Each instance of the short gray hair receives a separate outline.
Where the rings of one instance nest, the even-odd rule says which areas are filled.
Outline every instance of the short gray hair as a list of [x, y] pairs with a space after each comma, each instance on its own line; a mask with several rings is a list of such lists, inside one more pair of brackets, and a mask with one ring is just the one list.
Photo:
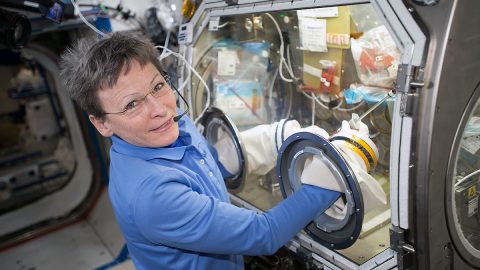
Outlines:
[[142, 66], [152, 63], [159, 71], [163, 76], [165, 73], [161, 66], [159, 59], [159, 54], [152, 42], [146, 38], [129, 33], [116, 32], [98, 41], [91, 37], [80, 39], [73, 47], [69, 48], [62, 54], [60, 64], [61, 71], [60, 76], [71, 98], [88, 114], [100, 119], [104, 119], [104, 112], [102, 108], [97, 94], [99, 90], [112, 87], [117, 83], [122, 71], [128, 72], [130, 68], [132, 61], [136, 60]]

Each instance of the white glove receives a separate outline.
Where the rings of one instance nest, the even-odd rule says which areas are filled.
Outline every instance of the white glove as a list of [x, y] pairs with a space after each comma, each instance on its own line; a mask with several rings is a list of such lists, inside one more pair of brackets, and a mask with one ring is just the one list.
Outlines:
[[[352, 114], [352, 120], [348, 121], [342, 121], [342, 126], [339, 132], [335, 134], [331, 137], [332, 144], [338, 149], [340, 153], [347, 162], [354, 173], [360, 186], [364, 203], [364, 209], [365, 213], [381, 205], [387, 204], [386, 195], [378, 181], [367, 172], [371, 166], [375, 166], [378, 155], [378, 149], [371, 139], [369, 137], [369, 131], [367, 126], [359, 120], [357, 114]], [[349, 138], [370, 149], [367, 151], [373, 160], [373, 164], [370, 163], [364, 154], [349, 143], [342, 140], [332, 140], [337, 136]]]
[[248, 163], [247, 170], [247, 174], [251, 174], [264, 175], [270, 171], [275, 165], [277, 158], [277, 151], [275, 147], [274, 136], [276, 128], [278, 123], [268, 125], [266, 124], [257, 126], [239, 133], [240, 139], [244, 143]]
[[341, 185], [337, 180], [335, 176], [336, 172], [329, 166], [325, 164], [324, 160], [317, 156], [313, 156], [305, 161], [304, 168], [301, 174], [300, 179], [303, 184], [307, 184], [317, 186], [325, 189], [332, 190], [340, 192], [344, 192]]
[[384, 191], [381, 186], [376, 179], [369, 174], [360, 166], [359, 167], [358, 161], [351, 158], [351, 153], [346, 153], [341, 148], [339, 152], [340, 152], [347, 162], [354, 173], [360, 186], [364, 203], [364, 212], [366, 213], [369, 211], [382, 205], [386, 205], [387, 201], [386, 195]]
[[[367, 166], [364, 159], [359, 156], [358, 152], [353, 151], [351, 147], [346, 141], [340, 140], [336, 140], [331, 142], [339, 151], [349, 165], [355, 175], [360, 187], [364, 203], [364, 209], [365, 213], [379, 206], [387, 204], [386, 195], [379, 183], [372, 176], [367, 173]], [[336, 172], [330, 167], [326, 165], [320, 156], [315, 156], [306, 161], [300, 179], [303, 184], [314, 185], [326, 189], [344, 192], [343, 187], [335, 176]], [[368, 128], [365, 124], [358, 120], [358, 115], [354, 114], [350, 123], [346, 121], [342, 121], [342, 127], [339, 132], [333, 135], [332, 138], [336, 136], [346, 137], [352, 139], [363, 140], [362, 144], [367, 145], [371, 148], [372, 155], [378, 155], [378, 150], [374, 143], [368, 137], [369, 132]], [[330, 208], [325, 211], [326, 214], [334, 218], [341, 219], [346, 215], [345, 201], [340, 197]]]
[[218, 159], [225, 169], [231, 174], [237, 174], [240, 170], [240, 162], [236, 153], [235, 145], [231, 138], [228, 134], [222, 127], [217, 130], [217, 142], [213, 145], [216, 150], [218, 154]]
[[[365, 136], [369, 136], [369, 130], [367, 125], [362, 122], [359, 118], [358, 114], [354, 113], [353, 112], [351, 120], [348, 122], [348, 129], [358, 130], [359, 132]], [[343, 121], [342, 123], [342, 130], [345, 128], [347, 128], [346, 126], [344, 127]]]
[[327, 139], [329, 138], [329, 136], [328, 132], [318, 126], [312, 125], [305, 128], [301, 128], [300, 124], [295, 120], [289, 120], [291, 121], [286, 121], [283, 128], [283, 139], [279, 138], [278, 134], [281, 134], [278, 130], [282, 129], [281, 125], [282, 121], [280, 121], [278, 126], [277, 128], [277, 134], [276, 142], [277, 150], [279, 150], [283, 142], [284, 141], [289, 137], [295, 134], [296, 133], [303, 132], [307, 132], [315, 134]]
[[[324, 161], [318, 156], [314, 156], [306, 160], [305, 163], [304, 168], [301, 174], [300, 179], [303, 184], [314, 185], [325, 189], [337, 191], [343, 193], [345, 192], [344, 188], [339, 182], [336, 176], [337, 174], [332, 167], [326, 165]], [[325, 211], [326, 214], [333, 218], [340, 219], [344, 218], [346, 214], [347, 210], [344, 199], [341, 196], [332, 206]]]
[[247, 173], [250, 174], [264, 175], [274, 168], [277, 160], [278, 152], [283, 142], [290, 136], [298, 132], [309, 132], [328, 138], [328, 133], [324, 130], [316, 126], [312, 126], [305, 128], [301, 128], [297, 120], [288, 120], [282, 119], [281, 121], [270, 124], [259, 125], [253, 128], [247, 130], [240, 133], [240, 138], [245, 146], [245, 150], [247, 153], [248, 166]]
[[[378, 149], [374, 142], [369, 137], [369, 133], [368, 126], [358, 120], [358, 115], [353, 113], [352, 118], [353, 119], [348, 122], [344, 120], [342, 122], [340, 130], [336, 133], [332, 135], [330, 139], [333, 145], [342, 150], [346, 153], [351, 154], [350, 158], [357, 161], [357, 164], [363, 168], [367, 172], [373, 170], [377, 163], [379, 154]], [[350, 140], [364, 148], [362, 150], [346, 140]], [[336, 139], [341, 138], [340, 141]]]

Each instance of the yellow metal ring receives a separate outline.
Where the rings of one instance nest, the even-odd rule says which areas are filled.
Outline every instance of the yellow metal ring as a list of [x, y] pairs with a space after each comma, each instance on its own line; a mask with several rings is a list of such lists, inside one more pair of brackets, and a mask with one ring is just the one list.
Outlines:
[[374, 169], [377, 165], [378, 161], [377, 156], [376, 156], [374, 151], [373, 150], [370, 146], [370, 145], [360, 138], [355, 136], [356, 135], [352, 135], [352, 139], [356, 141], [358, 143], [365, 148], [365, 150], [369, 153], [373, 160], [373, 167]]
[[367, 168], [367, 172], [371, 171], [370, 170], [370, 161], [369, 163], [368, 159], [364, 153], [357, 147], [353, 144], [347, 141], [345, 141], [348, 148], [349, 148], [362, 158]]

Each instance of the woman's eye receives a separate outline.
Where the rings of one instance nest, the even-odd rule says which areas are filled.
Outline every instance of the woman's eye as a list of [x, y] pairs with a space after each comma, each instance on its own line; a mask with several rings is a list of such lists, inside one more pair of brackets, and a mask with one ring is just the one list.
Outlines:
[[165, 83], [159, 83], [156, 85], [155, 86], [152, 91], [153, 93], [157, 93], [158, 92], [163, 88], [164, 84]]
[[125, 111], [127, 111], [133, 109], [137, 106], [138, 102], [139, 101], [134, 100], [130, 102], [125, 106]]

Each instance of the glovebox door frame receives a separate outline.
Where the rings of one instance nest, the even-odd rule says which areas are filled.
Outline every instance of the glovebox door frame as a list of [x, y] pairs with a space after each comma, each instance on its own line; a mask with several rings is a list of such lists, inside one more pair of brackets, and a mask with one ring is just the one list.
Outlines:
[[[414, 117], [409, 107], [412, 101], [412, 94], [424, 86], [418, 82], [421, 78], [418, 71], [424, 68], [426, 56], [426, 49], [428, 41], [427, 33], [419, 24], [419, 18], [414, 16], [414, 12], [401, 0], [374, 0], [370, 1], [346, 0], [331, 0], [317, 1], [313, 0], [283, 1], [264, 1], [240, 0], [232, 5], [226, 3], [230, 1], [205, 0], [199, 7], [189, 23], [192, 24], [193, 34], [193, 42], [180, 46], [180, 52], [191, 65], [194, 58], [194, 50], [193, 46], [209, 23], [210, 18], [216, 17], [299, 9], [370, 3], [377, 12], [381, 21], [388, 29], [401, 53], [401, 65], [397, 80], [395, 110], [394, 108], [390, 160], [390, 196], [392, 226], [397, 228], [397, 231], [405, 231], [412, 228], [412, 207], [414, 199], [410, 191], [412, 186], [411, 156], [415, 132]], [[334, 252], [300, 235], [300, 243], [313, 247], [316, 253], [320, 256], [319, 260], [327, 265], [331, 264], [328, 260], [322, 259], [335, 257], [336, 263], [341, 267], [356, 269], [357, 265], [348, 260], [343, 260]], [[388, 249], [361, 266], [366, 269], [376, 267], [387, 260], [396, 261], [396, 251]], [[180, 85], [190, 79], [192, 75], [191, 71], [183, 64], [179, 71]], [[232, 195], [232, 201], [237, 204], [251, 209], [257, 209], [248, 203]], [[193, 100], [191, 85], [187, 83], [186, 91], [188, 101], [192, 106]]]

